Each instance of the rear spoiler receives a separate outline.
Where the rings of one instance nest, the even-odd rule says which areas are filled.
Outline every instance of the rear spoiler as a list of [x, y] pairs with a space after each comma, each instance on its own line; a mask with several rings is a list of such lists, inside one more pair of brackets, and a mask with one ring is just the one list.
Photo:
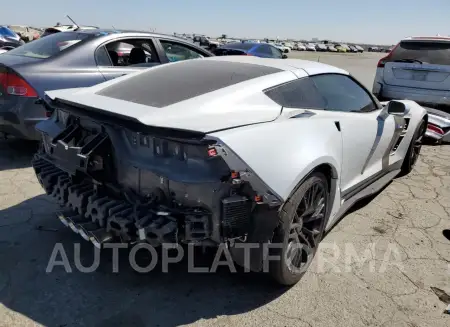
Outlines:
[[160, 127], [150, 126], [143, 124], [135, 118], [120, 114], [114, 113], [63, 99], [57, 97], [53, 99], [47, 96], [44, 101], [44, 105], [47, 109], [56, 110], [61, 110], [72, 114], [78, 117], [86, 118], [97, 122], [101, 124], [104, 123], [121, 128], [125, 128], [137, 133], [149, 134], [170, 140], [176, 141], [181, 143], [198, 144], [207, 144], [211, 143], [211, 140], [203, 140], [206, 134], [196, 131]]

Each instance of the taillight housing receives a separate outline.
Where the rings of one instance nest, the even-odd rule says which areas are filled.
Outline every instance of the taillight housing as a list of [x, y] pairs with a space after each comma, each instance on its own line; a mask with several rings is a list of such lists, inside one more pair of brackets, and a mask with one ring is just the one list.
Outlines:
[[382, 58], [378, 61], [377, 68], [384, 68], [385, 64], [389, 58], [389, 56], [387, 56]]
[[38, 97], [37, 93], [33, 87], [26, 81], [22, 78], [16, 74], [11, 72], [2, 72], [0, 75], [0, 83], [7, 95], [26, 97]]
[[428, 123], [430, 124], [427, 125], [427, 129], [432, 132], [442, 135], [446, 134], [445, 133], [441, 128], [433, 124]]
[[398, 43], [389, 53], [388, 55], [382, 58], [378, 61], [377, 68], [384, 68], [385, 65], [389, 60], [392, 55], [393, 51], [398, 47], [400, 43]]

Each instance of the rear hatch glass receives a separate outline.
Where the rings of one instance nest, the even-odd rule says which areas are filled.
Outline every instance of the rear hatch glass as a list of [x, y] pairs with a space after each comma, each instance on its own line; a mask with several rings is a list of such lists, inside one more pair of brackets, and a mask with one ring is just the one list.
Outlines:
[[424, 63], [440, 65], [450, 65], [450, 42], [440, 42], [418, 41], [403, 41], [393, 51], [390, 56], [389, 61], [405, 60], [406, 59], [418, 60]]
[[8, 52], [8, 55], [22, 56], [26, 57], [46, 59], [46, 58], [50, 58], [71, 47], [78, 43], [82, 42], [95, 37], [94, 34], [74, 32], [60, 32], [34, 41], [21, 46]]
[[420, 41], [415, 40], [411, 41], [402, 41], [390, 54], [386, 60], [384, 72], [384, 79], [387, 84], [392, 85], [408, 87], [441, 90], [450, 90], [450, 42], [429, 41]]

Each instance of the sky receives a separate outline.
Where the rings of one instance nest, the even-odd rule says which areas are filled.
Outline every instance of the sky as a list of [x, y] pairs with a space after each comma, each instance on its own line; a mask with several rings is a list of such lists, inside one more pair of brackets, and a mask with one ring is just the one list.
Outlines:
[[376, 1], [352, 0], [280, 0], [276, 1], [236, 0], [219, 1], [195, 0], [148, 1], [142, 0], [82, 0], [68, 1], [46, 0], [24, 0], [18, 1], [6, 0], [1, 4], [0, 17], [0, 24], [9, 25], [15, 24], [42, 27], [54, 26], [58, 21], [65, 25], [71, 22], [65, 16], [69, 15], [80, 25], [93, 25], [105, 28], [150, 30], [163, 33], [192, 33], [205, 34], [213, 37], [225, 34], [231, 37], [254, 38], [283, 38], [308, 39], [315, 38], [360, 43], [395, 44], [399, 39], [414, 35], [450, 35], [450, 0], [380, 0]]

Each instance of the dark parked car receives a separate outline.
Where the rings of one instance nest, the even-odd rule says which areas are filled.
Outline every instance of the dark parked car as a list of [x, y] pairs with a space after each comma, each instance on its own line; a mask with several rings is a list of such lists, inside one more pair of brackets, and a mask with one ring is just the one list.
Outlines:
[[5, 26], [0, 26], [0, 49], [4, 47], [8, 47], [9, 48], [14, 47], [14, 48], [19, 46], [25, 43], [17, 33]]
[[246, 55], [268, 58], [284, 59], [288, 57], [282, 53], [281, 50], [269, 44], [265, 43], [255, 43], [245, 42], [243, 43], [230, 43], [217, 48], [214, 52], [217, 56], [232, 55]]
[[213, 56], [213, 54], [200, 47], [172, 36], [160, 34], [129, 31], [125, 32], [93, 29], [56, 33], [26, 44], [1, 55], [0, 60], [0, 134], [11, 135], [23, 139], [38, 140], [39, 136], [34, 127], [37, 122], [45, 119], [51, 114], [40, 104], [45, 91], [50, 90], [91, 86], [136, 71], [157, 65], [182, 60]]

